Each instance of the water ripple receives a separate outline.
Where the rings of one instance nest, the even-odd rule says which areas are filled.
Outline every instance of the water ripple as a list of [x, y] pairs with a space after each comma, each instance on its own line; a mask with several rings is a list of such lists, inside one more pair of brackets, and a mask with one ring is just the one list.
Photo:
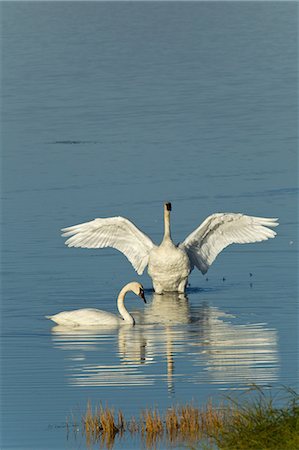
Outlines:
[[[278, 376], [279, 361], [277, 346], [277, 332], [269, 327], [265, 323], [239, 324], [234, 316], [204, 303], [192, 308], [184, 295], [171, 294], [160, 296], [153, 293], [152, 300], [147, 305], [143, 313], [138, 310], [133, 313], [136, 321], [136, 327], [126, 326], [108, 330], [95, 329], [77, 330], [57, 326], [52, 329], [53, 345], [66, 353], [68, 383], [74, 386], [125, 386], [150, 385], [161, 383], [169, 390], [182, 379], [186, 382], [194, 384], [207, 383], [221, 385], [274, 382]], [[155, 372], [150, 368], [154, 363], [156, 367]]]

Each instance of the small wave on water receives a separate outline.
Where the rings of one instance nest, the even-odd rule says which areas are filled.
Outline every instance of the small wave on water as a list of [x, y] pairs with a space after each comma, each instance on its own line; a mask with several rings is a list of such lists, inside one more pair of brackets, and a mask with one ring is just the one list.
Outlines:
[[142, 313], [138, 310], [132, 312], [136, 322], [136, 327], [120, 327], [116, 329], [70, 329], [60, 326], [52, 327], [52, 339], [54, 347], [63, 351], [67, 368], [67, 383], [72, 386], [122, 387], [135, 386], [155, 386], [167, 391], [170, 396], [187, 384], [194, 386], [215, 384], [220, 389], [234, 388], [239, 390], [251, 382], [264, 384], [277, 381], [279, 366], [276, 330], [265, 323], [240, 323], [236, 316], [214, 306], [209, 306], [205, 301], [195, 305], [189, 303], [188, 298], [182, 294], [170, 293], [162, 295], [153, 294]]

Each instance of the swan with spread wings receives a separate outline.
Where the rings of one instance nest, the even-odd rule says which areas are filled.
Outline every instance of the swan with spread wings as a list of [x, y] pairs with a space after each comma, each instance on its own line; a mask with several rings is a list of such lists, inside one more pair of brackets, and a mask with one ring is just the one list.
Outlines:
[[234, 243], [252, 243], [274, 238], [276, 234], [270, 227], [276, 227], [278, 223], [276, 218], [266, 218], [256, 217], [235, 213], [215, 213], [206, 218], [203, 223], [190, 234], [182, 243], [175, 245], [171, 239], [170, 220], [171, 203], [164, 203], [164, 235], [160, 246], [155, 245], [151, 239], [134, 225], [131, 221], [123, 217], [98, 218], [88, 222], [62, 229], [64, 237], [68, 237], [65, 243], [68, 247], [97, 248], [112, 247], [123, 253], [131, 263], [138, 274], [142, 274], [146, 266], [148, 266], [148, 273], [152, 279], [154, 289], [157, 294], [174, 291], [184, 293], [190, 272], [196, 267], [205, 274], [219, 253], [227, 246]]

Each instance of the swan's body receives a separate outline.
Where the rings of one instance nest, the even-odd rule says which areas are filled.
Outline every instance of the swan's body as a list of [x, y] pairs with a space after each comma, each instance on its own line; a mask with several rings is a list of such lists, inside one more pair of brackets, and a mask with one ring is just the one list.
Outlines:
[[149, 255], [148, 270], [148, 274], [152, 277], [154, 289], [156, 293], [169, 292], [173, 291], [184, 292], [188, 277], [191, 271], [191, 265], [187, 253], [179, 247], [175, 246], [170, 239], [162, 242], [160, 246], [153, 248]]
[[141, 297], [145, 301], [143, 288], [142, 285], [136, 282], [133, 282], [126, 285], [120, 292], [117, 301], [117, 305], [121, 318], [114, 314], [94, 308], [86, 308], [77, 310], [61, 312], [55, 315], [46, 317], [54, 321], [59, 325], [75, 327], [78, 326], [106, 326], [110, 325], [115, 326], [125, 324], [125, 323], [133, 325], [135, 322], [132, 316], [125, 307], [124, 302], [125, 295], [130, 291]]
[[159, 246], [155, 245], [150, 238], [143, 233], [131, 222], [123, 217], [101, 218], [88, 222], [63, 229], [63, 236], [69, 237], [65, 244], [71, 247], [96, 248], [113, 247], [122, 252], [129, 260], [138, 274], [142, 274], [146, 266], [148, 266], [148, 272], [152, 279], [156, 294], [171, 291], [184, 292], [190, 273], [196, 266], [204, 275], [217, 256], [224, 248], [233, 243], [248, 243], [262, 241], [275, 237], [276, 233], [270, 227], [278, 226], [277, 219], [255, 217], [233, 213], [217, 213], [210, 216], [184, 240], [181, 244], [175, 245], [171, 239], [170, 226], [170, 219], [171, 203], [166, 203], [164, 207], [164, 236], [162, 242]]

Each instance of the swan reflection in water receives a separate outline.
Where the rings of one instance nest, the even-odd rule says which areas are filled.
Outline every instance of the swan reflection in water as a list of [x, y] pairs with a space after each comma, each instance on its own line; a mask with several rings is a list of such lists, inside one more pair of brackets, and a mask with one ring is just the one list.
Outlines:
[[238, 389], [252, 383], [267, 383], [275, 381], [278, 376], [277, 331], [269, 328], [264, 323], [248, 324], [235, 323], [235, 317], [205, 303], [191, 307], [185, 294], [169, 293], [162, 296], [154, 293], [143, 311], [137, 310], [133, 312], [136, 323], [134, 327], [128, 325], [116, 328], [107, 327], [84, 329], [80, 328], [74, 329], [55, 326], [52, 330], [52, 335], [55, 346], [67, 352], [67, 360], [70, 385], [82, 386], [122, 386], [153, 385], [161, 382], [165, 384], [170, 392], [174, 392], [174, 384], [182, 381], [194, 384], [214, 383], [224, 388], [227, 384]]

